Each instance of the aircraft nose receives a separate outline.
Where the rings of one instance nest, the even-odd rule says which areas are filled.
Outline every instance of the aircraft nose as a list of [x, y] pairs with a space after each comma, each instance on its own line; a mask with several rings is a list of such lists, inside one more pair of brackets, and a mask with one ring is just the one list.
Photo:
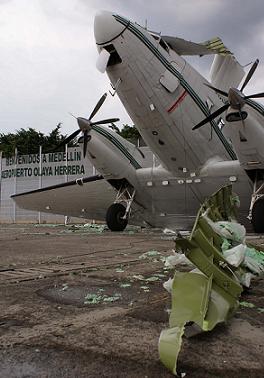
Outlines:
[[116, 21], [112, 13], [108, 11], [100, 11], [96, 13], [96, 14], [94, 22], [94, 33], [95, 39], [97, 44], [100, 45], [107, 43], [111, 41], [120, 35], [125, 28], [124, 25], [123, 25]]

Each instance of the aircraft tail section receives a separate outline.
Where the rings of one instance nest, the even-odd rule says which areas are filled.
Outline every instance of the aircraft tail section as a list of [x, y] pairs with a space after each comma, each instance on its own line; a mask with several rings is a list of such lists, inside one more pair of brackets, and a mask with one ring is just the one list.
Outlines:
[[238, 85], [242, 79], [245, 73], [243, 68], [235, 58], [233, 55], [215, 55], [215, 57], [211, 69], [210, 73], [211, 81], [212, 85], [216, 87], [225, 91], [228, 91], [230, 87], [238, 87]]

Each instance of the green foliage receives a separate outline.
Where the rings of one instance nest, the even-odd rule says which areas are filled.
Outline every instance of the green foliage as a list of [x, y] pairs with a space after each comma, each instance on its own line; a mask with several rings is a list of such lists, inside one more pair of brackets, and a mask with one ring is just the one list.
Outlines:
[[134, 126], [129, 126], [127, 123], [120, 132], [119, 130], [119, 136], [120, 134], [123, 138], [134, 141], [138, 140], [140, 137], [140, 135], [136, 127]]
[[[31, 128], [26, 129], [22, 128], [15, 133], [8, 133], [6, 134], [0, 133], [0, 151], [2, 151], [4, 157], [9, 157], [14, 155], [16, 147], [19, 155], [37, 154], [39, 151], [39, 147], [41, 144], [43, 153], [54, 151], [59, 144], [67, 137], [61, 134], [61, 123], [58, 123], [56, 127], [47, 135], [37, 131], [35, 129]], [[135, 126], [124, 125], [121, 131], [113, 124], [112, 124], [111, 128], [117, 131], [118, 134], [132, 142], [135, 144], [140, 137], [140, 135], [138, 131]], [[67, 145], [71, 146], [76, 145], [76, 140], [74, 140]], [[65, 147], [63, 146], [56, 151], [64, 151]]]
[[[41, 145], [43, 149], [43, 152], [50, 152], [54, 150], [66, 137], [60, 133], [61, 123], [57, 123], [59, 124], [47, 135], [42, 134], [44, 133], [39, 132], [32, 128], [27, 129], [22, 128], [15, 133], [10, 133], [6, 134], [0, 133], [0, 151], [2, 151], [4, 156], [7, 157], [14, 155], [15, 147], [20, 155], [37, 154], [39, 151], [39, 146]], [[72, 143], [68, 145], [74, 145], [74, 141]], [[64, 150], [63, 146], [60, 150]]]

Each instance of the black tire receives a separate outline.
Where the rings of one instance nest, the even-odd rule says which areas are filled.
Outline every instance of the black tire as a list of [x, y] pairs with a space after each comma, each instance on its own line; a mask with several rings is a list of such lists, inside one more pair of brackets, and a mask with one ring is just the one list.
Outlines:
[[251, 221], [253, 226], [254, 232], [259, 233], [264, 233], [264, 200], [262, 199], [258, 199], [260, 200], [256, 201], [253, 207], [252, 212], [252, 221]]
[[125, 213], [126, 209], [122, 204], [118, 203], [113, 203], [108, 209], [106, 215], [106, 221], [108, 228], [112, 231], [122, 231], [126, 228], [128, 221], [127, 219], [122, 219]]

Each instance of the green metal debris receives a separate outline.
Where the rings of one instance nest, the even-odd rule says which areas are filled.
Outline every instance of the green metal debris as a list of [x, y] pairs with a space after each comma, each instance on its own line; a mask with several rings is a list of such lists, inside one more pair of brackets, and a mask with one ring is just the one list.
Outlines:
[[245, 252], [245, 258], [243, 264], [246, 267], [252, 272], [255, 274], [260, 274], [264, 273], [264, 252], [256, 249], [252, 247], [247, 246]]
[[139, 256], [139, 259], [148, 259], [146, 258], [152, 259], [153, 257], [155, 258], [160, 256], [161, 254], [161, 253], [155, 250], [151, 250], [147, 252], [146, 252]]
[[252, 308], [257, 307], [252, 303], [244, 301], [242, 301], [239, 303], [241, 307]]
[[84, 298], [84, 304], [87, 305], [92, 305], [104, 303], [108, 302], [114, 302], [118, 300], [122, 297], [120, 293], [116, 293], [112, 296], [109, 296], [101, 293], [105, 290], [103, 289], [98, 289], [97, 293], [88, 293]]
[[167, 277], [166, 276], [166, 275], [161, 273], [155, 273], [154, 276], [161, 278]]
[[[264, 271], [264, 253], [245, 244], [245, 227], [236, 222], [236, 209], [239, 202], [237, 196], [233, 194], [231, 186], [225, 186], [213, 195], [201, 206], [191, 233], [188, 237], [177, 238], [175, 242], [176, 246], [175, 250], [184, 253], [185, 257], [197, 268], [187, 273], [175, 272], [174, 278], [164, 283], [164, 287], [172, 294], [172, 307], [169, 320], [169, 329], [162, 331], [159, 342], [159, 351], [161, 362], [175, 375], [177, 368], [177, 358], [181, 347], [184, 330], [188, 330], [186, 323], [193, 322], [195, 327], [203, 331], [211, 331], [219, 322], [225, 322], [241, 306], [247, 302], [238, 302], [243, 289], [242, 284], [249, 284], [252, 273], [260, 273]], [[169, 263], [167, 258], [167, 265], [177, 265]]]
[[80, 233], [99, 233], [97, 234], [103, 233], [106, 229], [107, 231], [107, 227], [105, 224], [87, 223], [85, 224], [75, 224], [67, 226], [66, 230], [61, 231], [61, 233], [73, 233], [71, 232]]
[[106, 302], [114, 302], [120, 299], [121, 298], [121, 294], [117, 293], [115, 294], [113, 295], [115, 296], [103, 296], [103, 301]]
[[145, 279], [146, 278], [142, 275], [133, 275], [133, 278], [136, 280], [144, 281]]
[[119, 287], [120, 285], [120, 288], [126, 288], [131, 287], [131, 284], [129, 283], [120, 283]]
[[145, 292], [149, 292], [150, 290], [148, 286], [140, 286], [140, 290], [141, 289]]
[[161, 278], [156, 276], [152, 276], [144, 279], [146, 280], [144, 281], [149, 282], [153, 282], [161, 280], [159, 279]]
[[90, 293], [86, 295], [84, 299], [84, 304], [97, 304], [101, 303], [101, 302], [103, 299], [104, 298], [100, 295], [94, 293]]
[[124, 269], [120, 268], [116, 268], [115, 272], [116, 270], [116, 273], [123, 273], [124, 271]]

